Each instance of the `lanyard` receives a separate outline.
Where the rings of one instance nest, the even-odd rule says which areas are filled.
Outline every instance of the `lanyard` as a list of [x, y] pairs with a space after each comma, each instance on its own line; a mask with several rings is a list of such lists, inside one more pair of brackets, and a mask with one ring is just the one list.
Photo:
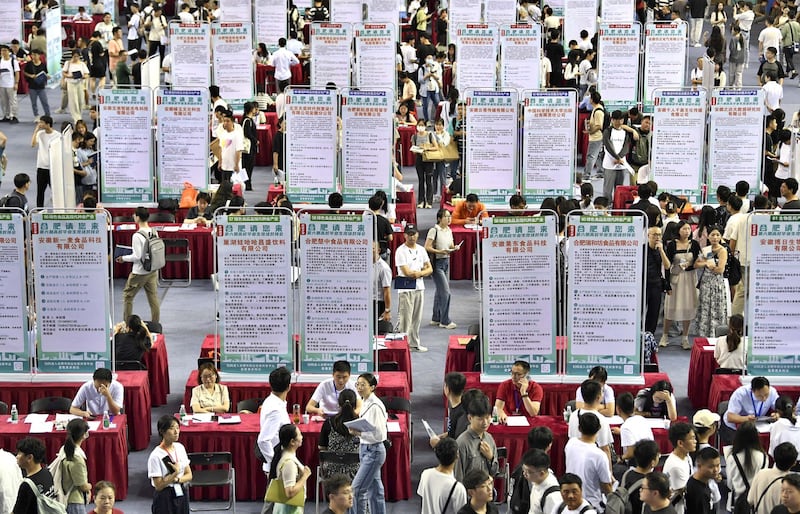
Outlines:
[[518, 413], [521, 412], [523, 402], [521, 394], [515, 387], [514, 390], [514, 398], [516, 407], [516, 411], [514, 411]]
[[756, 417], [760, 417], [763, 409], [764, 403], [763, 401], [759, 402], [759, 408], [756, 412], [756, 409], [754, 397], [752, 391], [750, 393], [751, 402], [753, 407], [754, 413]]

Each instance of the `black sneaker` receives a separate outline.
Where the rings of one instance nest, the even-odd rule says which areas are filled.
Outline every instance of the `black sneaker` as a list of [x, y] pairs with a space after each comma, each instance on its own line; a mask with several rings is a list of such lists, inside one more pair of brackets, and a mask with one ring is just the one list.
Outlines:
[[16, 124], [20, 122], [19, 121], [16, 117], [8, 119], [10, 120], [7, 121], [12, 124]]
[[1, 120], [0, 118], [0, 122], [1, 122], [5, 123], [10, 122], [10, 118], [2, 118]]

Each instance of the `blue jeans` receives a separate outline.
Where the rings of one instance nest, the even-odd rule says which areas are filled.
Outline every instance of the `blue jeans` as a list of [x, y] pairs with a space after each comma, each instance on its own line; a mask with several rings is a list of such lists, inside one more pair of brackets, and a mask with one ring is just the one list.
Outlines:
[[50, 109], [45, 89], [29, 89], [29, 95], [31, 103], [34, 116], [37, 117], [39, 116], [37, 103], [37, 97], [42, 105], [43, 110], [45, 115], [50, 116]]
[[438, 322], [444, 325], [448, 325], [451, 321], [449, 317], [450, 295], [448, 272], [450, 259], [435, 259], [433, 269], [433, 279], [436, 287], [433, 306], [432, 321]]
[[354, 499], [352, 514], [366, 514], [368, 508], [369, 514], [386, 514], [384, 487], [381, 480], [381, 469], [386, 459], [386, 449], [383, 442], [372, 444], [361, 444], [359, 449], [360, 465], [357, 473], [353, 480], [352, 485]]
[[86, 514], [86, 506], [83, 504], [73, 503], [69, 503], [66, 507], [67, 514]]
[[[440, 100], [440, 96], [438, 92], [434, 92], [428, 91], [425, 97], [423, 97], [423, 113], [422, 118], [427, 121], [432, 120], [436, 117], [436, 110]], [[432, 102], [432, 111], [429, 117], [429, 102]]]

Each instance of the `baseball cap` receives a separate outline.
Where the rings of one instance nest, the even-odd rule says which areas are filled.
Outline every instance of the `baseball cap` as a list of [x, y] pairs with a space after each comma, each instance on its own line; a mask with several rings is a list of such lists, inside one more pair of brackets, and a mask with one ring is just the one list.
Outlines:
[[404, 230], [405, 235], [406, 234], [417, 234], [418, 232], [416, 225], [412, 224], [407, 224]]
[[710, 427], [716, 423], [720, 422], [720, 415], [712, 412], [707, 409], [702, 409], [697, 411], [694, 415], [692, 419], [693, 425], [706, 428]]

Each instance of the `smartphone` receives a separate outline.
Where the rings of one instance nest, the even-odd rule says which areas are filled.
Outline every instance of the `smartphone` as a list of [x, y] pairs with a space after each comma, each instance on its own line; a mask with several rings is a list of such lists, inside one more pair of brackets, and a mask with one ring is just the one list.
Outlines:
[[162, 458], [162, 461], [165, 465], [168, 471], [168, 474], [172, 474], [176, 471], [175, 467], [170, 457], [166, 456]]

